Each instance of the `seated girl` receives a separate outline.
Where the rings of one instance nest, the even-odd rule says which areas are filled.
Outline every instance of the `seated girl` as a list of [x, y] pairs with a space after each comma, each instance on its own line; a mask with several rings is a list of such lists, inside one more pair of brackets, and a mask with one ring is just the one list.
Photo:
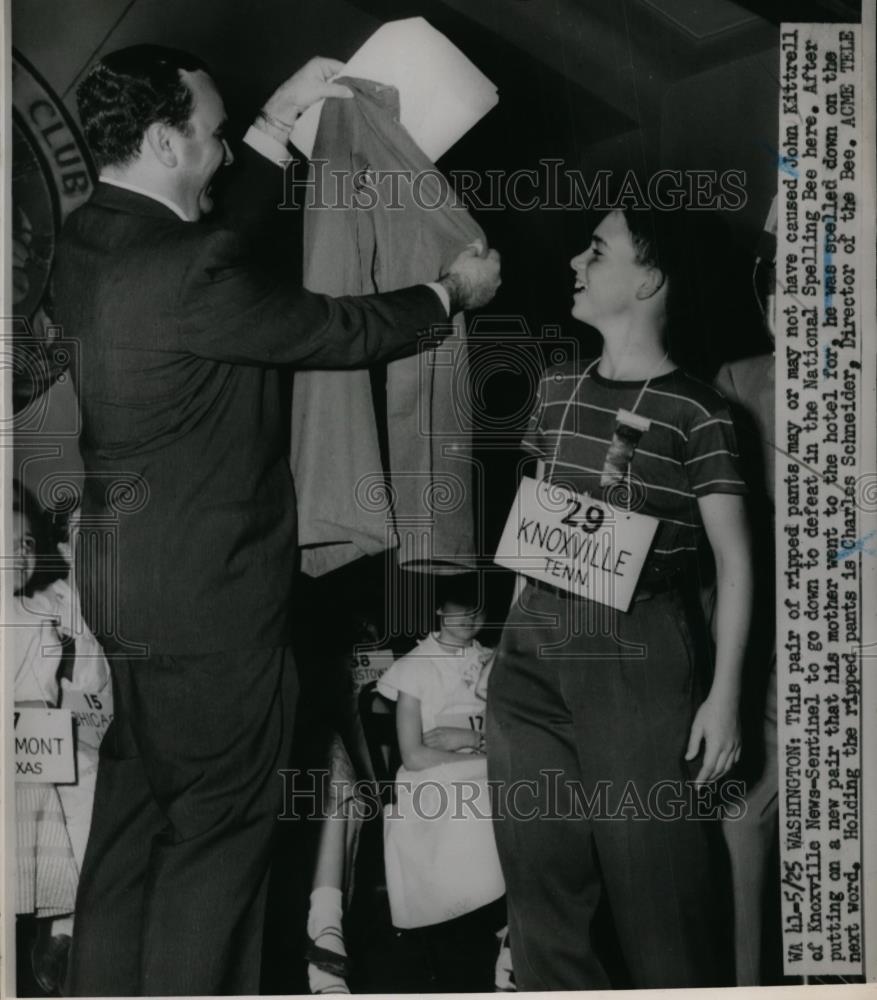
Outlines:
[[99, 742], [113, 712], [109, 670], [101, 648], [81, 619], [74, 583], [69, 582], [69, 550], [66, 527], [59, 527], [26, 488], [16, 481], [13, 488], [14, 574], [10, 650], [15, 672], [14, 697], [17, 707], [70, 708], [76, 721], [76, 782], [64, 785], [25, 781], [16, 783], [17, 867], [17, 914], [35, 916], [35, 936], [30, 945], [32, 973], [42, 991], [52, 993], [62, 984], [72, 932], [75, 894], [90, 824]]
[[397, 731], [403, 765], [396, 775], [396, 803], [385, 810], [384, 846], [387, 883], [393, 926], [402, 929], [419, 929], [430, 959], [436, 991], [492, 991], [497, 945], [494, 934], [504, 922], [504, 889], [490, 817], [483, 724], [485, 704], [478, 688], [491, 654], [474, 639], [484, 623], [469, 579], [450, 577], [438, 610], [439, 631], [424, 638], [412, 652], [396, 661], [377, 683], [378, 692], [397, 702]]

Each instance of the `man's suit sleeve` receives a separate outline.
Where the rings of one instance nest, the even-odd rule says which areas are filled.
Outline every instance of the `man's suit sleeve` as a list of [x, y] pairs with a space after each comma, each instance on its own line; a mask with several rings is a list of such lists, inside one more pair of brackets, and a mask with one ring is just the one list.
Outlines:
[[304, 291], [292, 277], [264, 271], [254, 264], [244, 241], [228, 230], [216, 230], [205, 237], [183, 279], [177, 303], [182, 346], [197, 356], [234, 363], [276, 365], [290, 364], [300, 368], [355, 368], [416, 353], [422, 335], [435, 336], [450, 329], [445, 311], [436, 293], [424, 285], [380, 295], [333, 298]]
[[229, 168], [224, 190], [219, 203], [217, 218], [222, 228], [230, 230], [250, 240], [253, 248], [263, 250], [269, 261], [272, 253], [291, 253], [291, 242], [301, 238], [299, 213], [277, 208], [285, 199], [285, 169], [244, 142], [236, 152], [234, 165]]

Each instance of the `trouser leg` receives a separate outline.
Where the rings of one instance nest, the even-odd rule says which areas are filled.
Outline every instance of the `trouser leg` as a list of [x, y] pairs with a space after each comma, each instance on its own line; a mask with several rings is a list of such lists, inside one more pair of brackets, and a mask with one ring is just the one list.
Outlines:
[[[152, 995], [258, 993], [266, 881], [276, 818], [280, 811], [282, 786], [278, 770], [288, 764], [297, 683], [290, 651], [284, 648], [202, 656], [157, 656], [124, 669], [125, 691], [116, 703], [133, 735], [139, 768], [151, 798], [141, 791], [143, 816], [153, 817], [136, 852], [136, 892], [116, 893], [119, 905], [132, 914], [124, 934], [136, 934], [127, 949], [139, 955], [139, 988], [108, 991]], [[116, 784], [101, 805], [101, 812], [117, 816], [127, 793]], [[95, 880], [104, 886], [111, 877], [94, 847]], [[88, 893], [89, 910], [101, 904], [97, 892]], [[87, 983], [90, 975], [84, 965], [78, 982]], [[139, 935], [133, 916], [139, 912]]]
[[528, 611], [527, 590], [510, 614], [491, 675], [487, 703], [488, 778], [491, 785], [496, 840], [506, 886], [511, 952], [516, 984], [519, 990], [605, 988], [609, 980], [590, 942], [592, 921], [600, 896], [600, 880], [593, 853], [591, 823], [574, 815], [568, 793], [581, 775], [570, 714], [559, 693], [559, 664], [543, 655], [540, 645], [553, 639], [553, 628], [539, 625]]
[[[715, 824], [686, 815], [653, 817], [652, 789], [664, 781], [684, 800], [692, 794], [687, 782], [697, 771], [683, 760], [692, 719], [701, 697], [696, 650], [681, 600], [669, 593], [635, 604], [628, 615], [588, 616], [588, 605], [529, 587], [511, 613], [494, 668], [488, 700], [491, 728], [487, 731], [491, 779], [545, 781], [546, 769], [559, 769], [564, 776], [553, 807], [543, 801], [543, 810], [564, 812], [571, 802], [582, 815], [572, 820], [496, 821], [497, 839], [507, 880], [513, 964], [524, 989], [583, 988], [605, 984], [605, 974], [591, 944], [590, 929], [602, 875], [628, 971], [636, 987], [711, 985], [728, 981], [727, 933], [722, 930], [725, 890]], [[554, 625], [535, 625], [534, 613], [554, 615]]]
[[127, 719], [125, 665], [111, 662], [115, 693], [115, 715], [101, 745], [91, 824], [77, 892], [75, 931], [71, 949], [67, 987], [69, 994], [86, 996], [137, 995], [140, 990], [140, 964], [144, 891], [152, 841], [167, 823], [154, 798]]
[[[758, 985], [762, 980], [762, 956], [763, 914], [769, 865], [777, 835], [778, 797], [776, 693], [775, 664], [769, 681], [763, 728], [763, 758], [760, 762], [760, 773], [752, 780], [747, 780], [744, 797], [745, 811], [730, 814], [723, 820], [722, 828], [729, 852], [733, 881], [736, 985]], [[744, 761], [747, 750], [744, 743]]]
[[[728, 984], [731, 980], [727, 920], [729, 891], [718, 826], [719, 804], [712, 788], [698, 791], [692, 783], [701, 762], [684, 762], [691, 724], [703, 695], [698, 649], [689, 626], [689, 611], [678, 596], [668, 593], [634, 604], [628, 613], [614, 617], [613, 635], [591, 637], [588, 646], [595, 659], [565, 669], [563, 690], [574, 717], [576, 740], [587, 786], [605, 782], [604, 815], [593, 822], [597, 853], [618, 938], [631, 979], [635, 987], [699, 987]], [[638, 647], [643, 655], [631, 655]]]

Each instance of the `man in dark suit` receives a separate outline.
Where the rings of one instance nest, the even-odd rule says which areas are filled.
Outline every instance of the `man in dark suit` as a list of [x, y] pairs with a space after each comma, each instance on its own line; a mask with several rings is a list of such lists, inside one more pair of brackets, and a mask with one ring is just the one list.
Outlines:
[[203, 63], [184, 53], [155, 46], [137, 46], [104, 57], [78, 89], [81, 119], [102, 176], [94, 195], [66, 224], [56, 259], [55, 293], [66, 336], [80, 342], [74, 375], [82, 413], [81, 448], [85, 469], [77, 575], [86, 619], [105, 646], [113, 671], [116, 716], [103, 745], [90, 841], [80, 879], [69, 986], [76, 995], [257, 993], [270, 842], [282, 791], [278, 769], [287, 766], [297, 687], [290, 649], [290, 612], [296, 541], [294, 490], [287, 463], [283, 368], [361, 367], [415, 352], [420, 334], [445, 323], [450, 312], [487, 303], [499, 284], [499, 257], [465, 250], [438, 283], [370, 297], [335, 299], [304, 292], [292, 275], [266, 266], [259, 250], [282, 196], [280, 170], [290, 127], [302, 110], [320, 97], [349, 95], [330, 80], [341, 64], [314, 59], [275, 92], [246, 136], [238, 179], [228, 201], [238, 209], [219, 221], [201, 221], [212, 208], [211, 180], [232, 155], [225, 139], [223, 102]]

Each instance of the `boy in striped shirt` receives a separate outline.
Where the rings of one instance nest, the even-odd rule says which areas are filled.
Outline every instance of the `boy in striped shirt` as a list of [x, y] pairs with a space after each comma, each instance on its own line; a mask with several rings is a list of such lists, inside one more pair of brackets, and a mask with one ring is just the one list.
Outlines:
[[[604, 962], [592, 943], [592, 922], [599, 898], [605, 891], [630, 984], [635, 987], [704, 987], [731, 982], [729, 938], [723, 923], [730, 897], [722, 881], [716, 824], [699, 810], [693, 783], [715, 782], [733, 766], [740, 754], [738, 711], [741, 666], [750, 615], [751, 562], [733, 426], [722, 396], [676, 366], [666, 347], [668, 297], [686, 287], [674, 271], [671, 240], [663, 231], [668, 220], [647, 213], [611, 211], [596, 228], [589, 247], [570, 262], [576, 276], [572, 315], [598, 329], [604, 339], [601, 357], [581, 365], [552, 368], [545, 374], [522, 447], [537, 458], [537, 477], [657, 519], [658, 527], [628, 612], [614, 611], [540, 582], [529, 582], [510, 611], [490, 681], [487, 741], [490, 780], [496, 783], [495, 831], [507, 887], [513, 968], [519, 990], [602, 988], [610, 985]], [[712, 655], [697, 597], [699, 557], [705, 544], [712, 550], [717, 582], [716, 645]], [[502, 809], [503, 797], [514, 789], [514, 808]]]

